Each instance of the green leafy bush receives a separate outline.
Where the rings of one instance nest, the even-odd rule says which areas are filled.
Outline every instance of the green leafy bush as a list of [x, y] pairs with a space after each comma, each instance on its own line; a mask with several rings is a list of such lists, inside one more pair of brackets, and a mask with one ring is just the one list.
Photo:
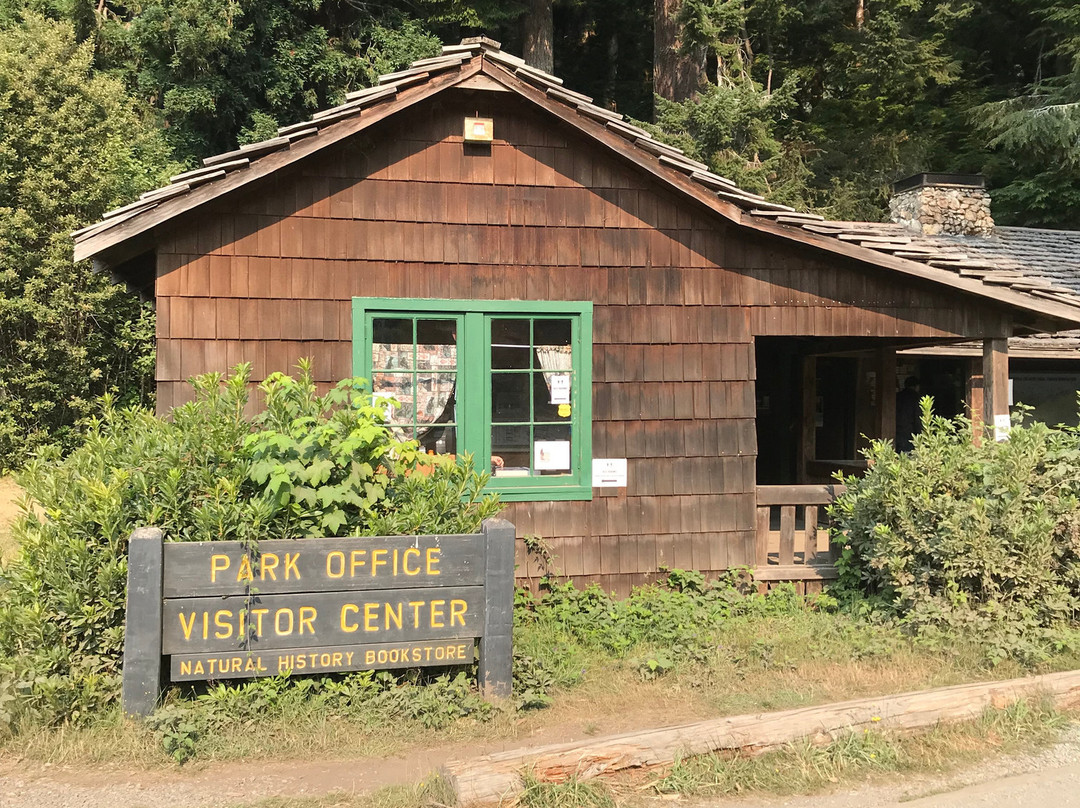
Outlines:
[[702, 661], [707, 653], [714, 649], [717, 629], [727, 620], [738, 617], [768, 617], [833, 606], [836, 602], [826, 596], [804, 598], [796, 595], [792, 586], [780, 586], [765, 594], [740, 585], [738, 572], [725, 579], [707, 582], [700, 573], [671, 569], [663, 585], [639, 587], [627, 599], [617, 599], [594, 585], [580, 591], [571, 583], [551, 583], [538, 599], [521, 592], [514, 615], [519, 627], [539, 620], [558, 626], [584, 647], [590, 647], [622, 659], [636, 649], [645, 648], [657, 651], [639, 662], [651, 677], [672, 670], [679, 661]]
[[910, 453], [897, 453], [889, 441], [875, 441], [865, 453], [870, 468], [862, 478], [845, 478], [847, 490], [830, 509], [837, 526], [833, 538], [845, 546], [839, 562], [841, 576], [835, 591], [849, 599], [867, 597], [874, 608], [896, 616], [925, 636], [958, 629], [987, 640], [990, 659], [1039, 660], [1066, 637], [1065, 629], [1080, 608], [1080, 447], [1074, 430], [1056, 430], [1039, 423], [1013, 426], [1007, 441], [984, 440], [978, 447], [971, 442], [971, 422], [961, 418], [952, 421], [931, 415], [931, 400], [922, 400], [922, 429]]
[[396, 441], [358, 379], [345, 380], [326, 396], [318, 396], [306, 363], [297, 380], [275, 373], [262, 386], [268, 408], [252, 422], [243, 415], [247, 400], [247, 367], [242, 367], [229, 379], [215, 373], [193, 380], [197, 399], [176, 409], [166, 421], [139, 407], [117, 409], [107, 397], [101, 415], [90, 422], [81, 446], [64, 459], [53, 449], [29, 464], [19, 479], [34, 505], [12, 527], [21, 551], [0, 577], [0, 732], [26, 714], [45, 722], [82, 719], [98, 711], [118, 696], [125, 600], [127, 538], [136, 526], [161, 526], [169, 541], [257, 540], [290, 536], [375, 535], [402, 526], [409, 532], [453, 533], [478, 531], [481, 521], [499, 510], [498, 498], [481, 494], [487, 479], [466, 463], [437, 462], [419, 453], [415, 444]]

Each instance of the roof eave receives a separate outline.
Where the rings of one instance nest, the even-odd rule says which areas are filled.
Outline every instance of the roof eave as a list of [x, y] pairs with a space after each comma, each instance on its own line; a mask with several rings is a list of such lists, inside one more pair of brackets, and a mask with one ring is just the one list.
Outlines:
[[110, 264], [114, 253], [120, 255], [132, 252], [123, 248], [124, 243], [143, 236], [159, 227], [206, 204], [245, 187], [298, 161], [332, 146], [398, 112], [435, 95], [479, 73], [482, 59], [475, 57], [462, 65], [458, 71], [439, 75], [422, 84], [400, 90], [393, 100], [365, 109], [354, 116], [325, 125], [316, 136], [297, 141], [287, 148], [261, 157], [244, 170], [232, 173], [180, 196], [168, 200], [114, 227], [75, 243], [74, 255], [75, 261], [96, 258]]
[[546, 93], [516, 77], [499, 65], [485, 60], [482, 70], [487, 75], [497, 80], [592, 139], [598, 141], [674, 190], [690, 197], [734, 224], [763, 233], [815, 247], [824, 251], [902, 273], [906, 275], [939, 284], [1013, 308], [1020, 308], [1068, 328], [1080, 324], [1080, 308], [1051, 301], [1038, 301], [1006, 287], [987, 288], [978, 280], [961, 277], [947, 270], [941, 270], [918, 262], [886, 255], [862, 246], [820, 236], [799, 228], [767, 221], [717, 197], [682, 173], [661, 163], [658, 159], [637, 149], [624, 138], [611, 132], [591, 119], [580, 115], [551, 100]]

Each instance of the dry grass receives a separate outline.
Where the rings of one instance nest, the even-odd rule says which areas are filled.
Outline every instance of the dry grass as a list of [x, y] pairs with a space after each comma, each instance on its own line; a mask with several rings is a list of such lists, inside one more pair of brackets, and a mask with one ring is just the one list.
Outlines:
[[[460, 720], [441, 730], [426, 729], [413, 722], [379, 726], [326, 715], [314, 710], [300, 715], [290, 712], [267, 716], [254, 728], [245, 724], [225, 727], [199, 742], [198, 763], [234, 761], [375, 758], [413, 753], [435, 747], [448, 747], [456, 757], [480, 754], [496, 746], [536, 745], [706, 719], [720, 715], [782, 709], [975, 681], [1023, 676], [1025, 672], [1007, 663], [988, 671], [975, 649], [968, 655], [959, 648], [948, 654], [911, 645], [865, 660], [844, 659], [839, 648], [832, 648], [832, 657], [820, 657], [821, 645], [815, 650], [808, 645], [801, 658], [783, 656], [770, 664], [735, 662], [724, 648], [705, 664], [688, 666], [659, 679], [643, 681], [631, 661], [588, 660], [585, 675], [576, 687], [556, 693], [552, 707], [532, 712], [497, 711], [489, 721]], [[5, 751], [56, 765], [93, 765], [123, 763], [149, 769], [174, 766], [150, 730], [114, 715], [87, 728], [24, 728], [4, 744]], [[1075, 660], [1062, 659], [1056, 669], [1080, 667]], [[802, 634], [798, 623], [788, 625], [788, 633]]]
[[[1001, 711], [990, 710], [977, 720], [934, 728], [920, 733], [896, 734], [865, 732], [841, 737], [823, 747], [801, 742], [757, 758], [703, 756], [678, 762], [665, 776], [643, 775], [609, 783], [593, 781], [544, 784], [526, 778], [526, 787], [518, 803], [523, 808], [644, 808], [678, 801], [733, 797], [753, 793], [783, 795], [810, 794], [848, 785], [884, 782], [899, 775], [917, 773], [943, 774], [1001, 754], [1027, 752], [1053, 743], [1069, 725], [1070, 718], [1044, 705], [1021, 702]], [[445, 784], [435, 778], [412, 786], [386, 788], [367, 794], [334, 793], [316, 797], [274, 798], [238, 805], [233, 808], [430, 808], [454, 804]]]
[[0, 477], [0, 561], [10, 561], [18, 547], [11, 536], [11, 526], [20, 512], [18, 501], [22, 495], [22, 490], [11, 477]]

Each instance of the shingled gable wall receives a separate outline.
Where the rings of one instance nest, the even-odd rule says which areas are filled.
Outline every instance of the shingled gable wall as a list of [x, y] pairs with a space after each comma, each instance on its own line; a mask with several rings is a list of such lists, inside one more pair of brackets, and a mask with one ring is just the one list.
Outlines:
[[[628, 489], [595, 489], [593, 501], [511, 503], [505, 515], [524, 534], [548, 539], [561, 572], [624, 592], [663, 565], [714, 571], [753, 563], [755, 450], [754, 335], [796, 335], [928, 338], [1008, 334], [1008, 316], [992, 304], [747, 231], [658, 187], [647, 175], [512, 95], [453, 90], [378, 125], [328, 152], [281, 171], [255, 189], [179, 219], [157, 242], [158, 408], [164, 413], [190, 395], [186, 377], [251, 361], [256, 381], [309, 355], [325, 385], [351, 374], [352, 296], [594, 301], [593, 456], [630, 458]], [[462, 147], [462, 117], [477, 114], [494, 118], [495, 140], [489, 154]], [[522, 553], [518, 573], [536, 573]]]

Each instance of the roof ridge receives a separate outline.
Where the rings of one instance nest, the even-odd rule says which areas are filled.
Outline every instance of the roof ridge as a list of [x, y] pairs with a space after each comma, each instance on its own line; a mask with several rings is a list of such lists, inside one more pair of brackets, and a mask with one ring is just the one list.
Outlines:
[[[72, 234], [78, 245], [198, 188], [210, 185], [234, 172], [251, 170], [264, 156], [288, 149], [298, 140], [319, 136], [324, 129], [395, 101], [401, 90], [429, 82], [435, 75], [458, 69], [479, 57], [561, 106], [622, 139], [656, 170], [677, 173], [715, 198], [742, 210], [742, 223], [761, 222], [786, 234], [803, 231], [897, 259], [936, 268], [962, 277], [975, 278], [989, 286], [1011, 285], [1009, 281], [1019, 276], [1015, 292], [1031, 297], [1053, 298], [1080, 307], [1080, 294], [1064, 286], [1054, 285], [1035, 290], [1023, 288], [1031, 285], [1031, 276], [1055, 282], [1032, 267], [1030, 276], [1021, 275], [1025, 268], [1013, 257], [969, 256], [955, 252], [956, 242], [900, 232], [905, 238], [892, 236], [903, 225], [893, 222], [848, 222], [826, 219], [765, 198], [712, 171], [706, 165], [656, 137], [623, 114], [597, 105], [591, 97], [564, 87], [562, 78], [529, 65], [522, 57], [502, 51], [501, 42], [484, 36], [464, 37], [457, 45], [444, 45], [437, 55], [415, 60], [405, 68], [379, 77], [375, 85], [346, 93], [342, 104], [313, 113], [309, 120], [280, 127], [273, 138], [203, 159], [204, 166], [172, 176], [170, 184], [145, 194], [139, 199], [106, 213], [101, 220]], [[1058, 233], [1080, 236], [1080, 231], [1027, 228], [996, 228], [1005, 235], [1015, 232]]]

